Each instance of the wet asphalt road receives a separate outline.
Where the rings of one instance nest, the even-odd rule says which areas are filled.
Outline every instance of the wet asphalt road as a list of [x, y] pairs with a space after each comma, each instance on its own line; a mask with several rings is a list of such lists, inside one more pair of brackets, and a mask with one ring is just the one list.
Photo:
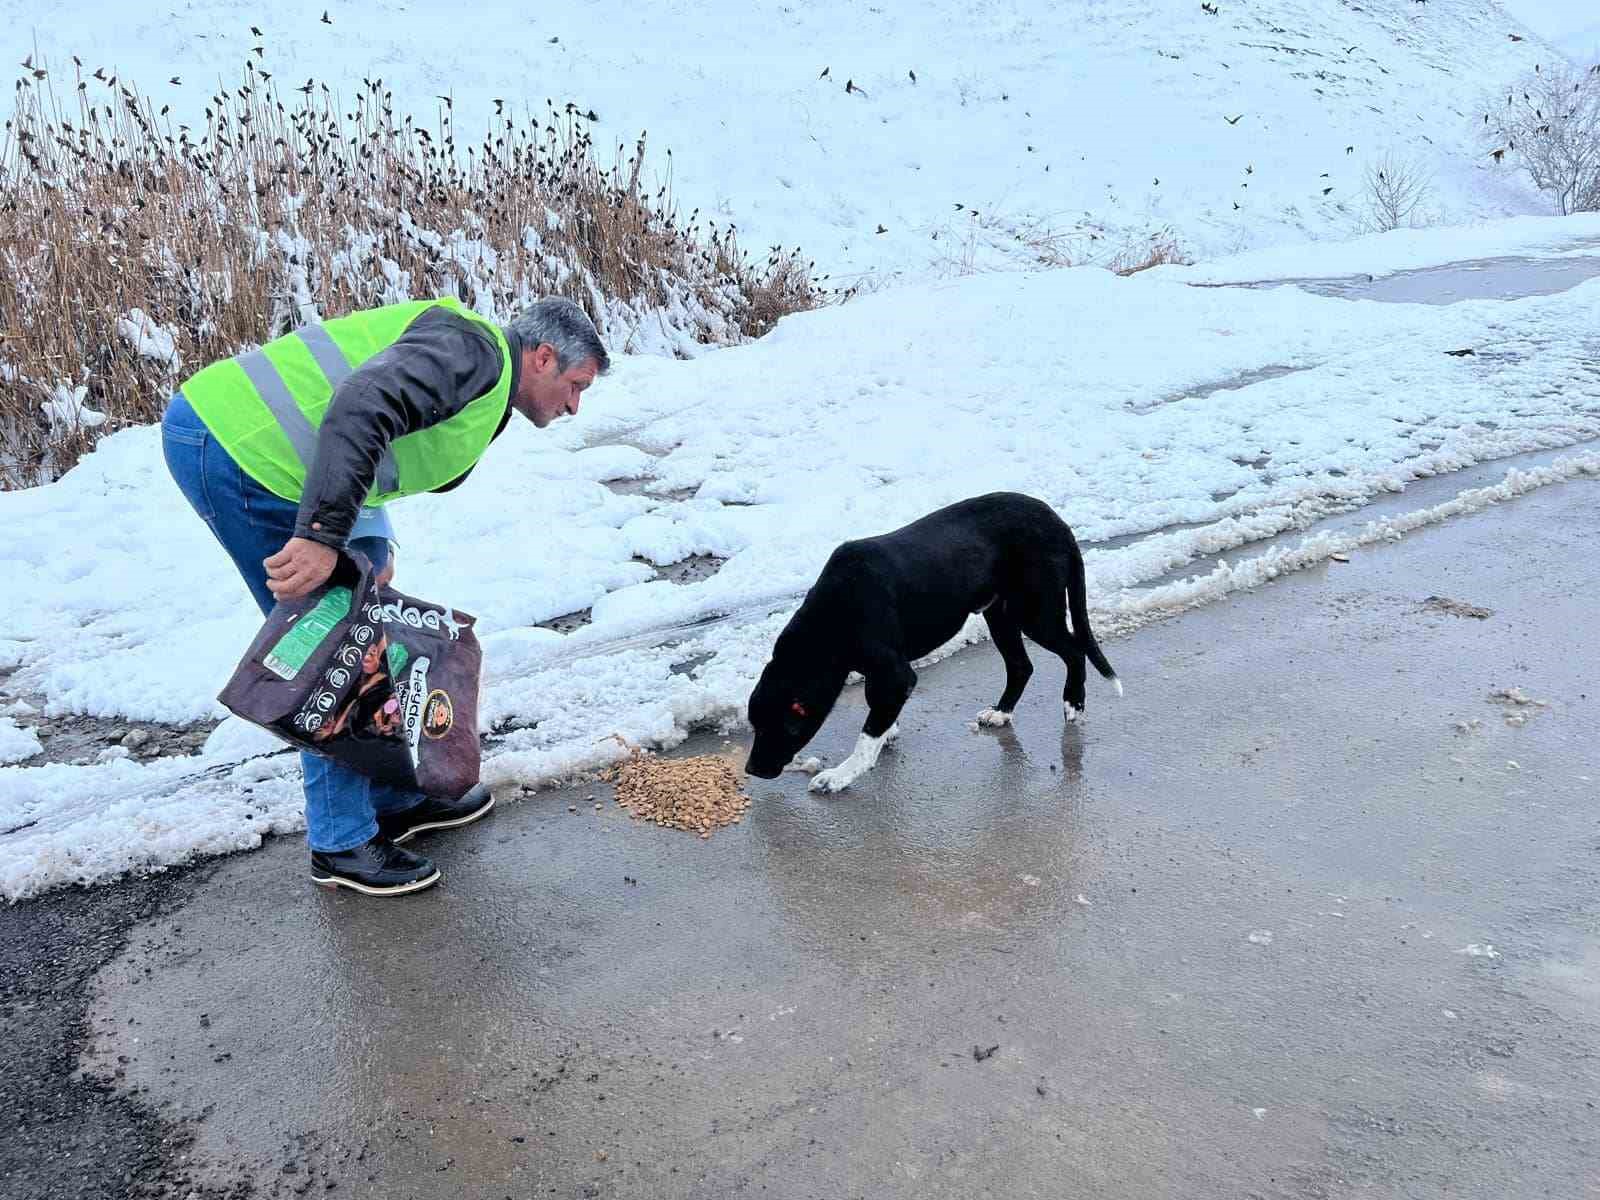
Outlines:
[[[79, 1073], [79, 1052], [89, 1036], [87, 1014], [95, 973], [125, 948], [133, 927], [184, 905], [213, 869], [205, 866], [106, 888], [55, 894], [40, 902], [0, 909], [0, 1044], [4, 1067], [0, 1072], [0, 1196], [70, 1198], [192, 1196], [187, 1159], [193, 1126], [166, 1118], [138, 1087], [126, 1087], [115, 1066], [102, 1073]], [[207, 1199], [246, 1193], [249, 1179], [235, 1175], [232, 1189], [219, 1183], [226, 1172], [213, 1167], [206, 1172], [216, 1182], [200, 1190]]]
[[[297, 838], [218, 864], [137, 928], [97, 981], [88, 1066], [194, 1137], [192, 1179], [224, 1186], [244, 1171], [262, 1195], [720, 1197], [1600, 1197], [1600, 638], [1595, 637], [1600, 486], [1574, 481], [1205, 607], [1105, 646], [1129, 688], [1122, 701], [1091, 677], [1087, 725], [1063, 732], [1058, 700], [1063, 670], [1042, 655], [1013, 730], [971, 733], [967, 722], [999, 694], [999, 657], [984, 646], [924, 670], [896, 748], [849, 793], [814, 797], [798, 774], [753, 784], [750, 816], [710, 840], [630, 823], [599, 786], [506, 800], [483, 824], [422, 843], [445, 871], [440, 888], [399, 902], [326, 894], [309, 886]], [[864, 707], [852, 689], [812, 749], [834, 763], [850, 750]], [[723, 750], [722, 739], [697, 739], [682, 754]], [[1492, 700], [1511, 687], [1541, 704]], [[1479, 619], [1429, 596], [1490, 610]]]

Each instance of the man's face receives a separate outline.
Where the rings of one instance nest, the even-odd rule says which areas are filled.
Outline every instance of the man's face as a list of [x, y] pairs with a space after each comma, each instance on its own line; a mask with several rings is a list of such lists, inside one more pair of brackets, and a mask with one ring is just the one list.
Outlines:
[[597, 373], [597, 362], [591, 358], [575, 364], [562, 372], [555, 349], [545, 342], [530, 351], [524, 349], [516, 408], [539, 428], [544, 428], [559, 416], [577, 414], [582, 392], [592, 383]]

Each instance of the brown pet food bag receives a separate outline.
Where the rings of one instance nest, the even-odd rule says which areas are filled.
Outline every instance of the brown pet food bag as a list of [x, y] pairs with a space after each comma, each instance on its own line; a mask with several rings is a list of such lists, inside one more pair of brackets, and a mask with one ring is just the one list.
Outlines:
[[344, 553], [328, 583], [304, 598], [277, 603], [218, 698], [231, 712], [304, 750], [333, 759], [378, 782], [431, 795], [456, 799], [479, 781], [481, 758], [477, 724], [481, 653], [471, 616], [376, 585], [371, 565], [360, 553]]

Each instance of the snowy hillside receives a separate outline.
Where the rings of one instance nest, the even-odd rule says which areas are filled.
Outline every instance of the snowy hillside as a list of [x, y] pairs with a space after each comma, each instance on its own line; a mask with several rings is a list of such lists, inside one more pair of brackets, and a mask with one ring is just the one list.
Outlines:
[[431, 0], [290, 0], [270, 6], [203, 0], [149, 6], [5, 0], [0, 9], [12, 63], [36, 53], [64, 80], [76, 53], [86, 70], [113, 69], [197, 124], [211, 92], [238, 83], [247, 56], [285, 81], [311, 77], [356, 92], [363, 77], [383, 79], [401, 109], [430, 121], [448, 94], [463, 133], [484, 128], [496, 97], [540, 115], [547, 97], [597, 112], [596, 140], [626, 142], [648, 129], [653, 147], [673, 149], [673, 185], [683, 204], [737, 225], [751, 247], [799, 245], [834, 277], [923, 277], [999, 260], [1099, 261], [1166, 228], [1196, 258], [1289, 241], [1347, 237], [1357, 230], [1363, 166], [1390, 151], [1434, 176], [1433, 216], [1452, 222], [1551, 210], [1507, 169], [1495, 169], [1471, 139], [1481, 97], [1556, 52], [1494, 4], [1476, 0], [1231, 0], [1212, 16], [1195, 0], [1082, 0], [1072, 3], [936, 1], [865, 7], [838, 0], [750, 5], [481, 2], [463, 22], [460, 7]]

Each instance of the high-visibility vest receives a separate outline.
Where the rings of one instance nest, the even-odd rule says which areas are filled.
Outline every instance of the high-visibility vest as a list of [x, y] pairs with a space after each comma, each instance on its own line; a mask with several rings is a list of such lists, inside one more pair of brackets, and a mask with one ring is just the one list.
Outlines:
[[308, 471], [315, 460], [318, 431], [337, 386], [366, 360], [394, 343], [411, 323], [430, 308], [444, 307], [480, 324], [500, 349], [503, 370], [495, 386], [437, 425], [392, 440], [378, 465], [374, 483], [363, 503], [368, 507], [435, 489], [460, 477], [478, 461], [500, 426], [510, 400], [511, 350], [500, 328], [447, 297], [385, 306], [305, 326], [265, 344], [258, 350], [213, 363], [186, 380], [181, 390], [201, 420], [244, 471], [273, 493], [294, 503], [300, 500]]

